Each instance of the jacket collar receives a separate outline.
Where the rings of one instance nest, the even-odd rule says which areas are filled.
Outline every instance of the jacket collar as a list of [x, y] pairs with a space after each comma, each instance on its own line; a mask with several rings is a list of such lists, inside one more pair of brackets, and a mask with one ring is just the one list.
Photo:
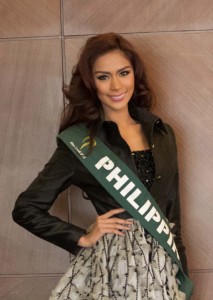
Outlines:
[[[140, 123], [141, 123], [143, 128], [145, 132], [145, 134], [148, 133], [150, 134], [155, 129], [159, 130], [162, 134], [167, 134], [167, 131], [165, 126], [162, 120], [157, 116], [144, 108], [137, 107], [133, 102], [129, 106], [129, 111], [132, 118], [136, 120]], [[116, 126], [116, 123], [111, 121], [105, 121], [100, 118], [97, 125], [97, 132], [103, 128], [103, 126], [106, 130], [107, 128], [111, 129], [112, 127]]]
[[[152, 113], [143, 108], [140, 108], [136, 106], [137, 105], [131, 103], [131, 105], [129, 105], [129, 109], [130, 115], [142, 125], [143, 131], [149, 143], [150, 147], [153, 147], [153, 133], [155, 130], [159, 131], [162, 135], [166, 135], [167, 131], [164, 124], [160, 118]], [[96, 129], [96, 133], [98, 137], [105, 141], [107, 140], [112, 144], [120, 144], [121, 141], [119, 131], [116, 123], [111, 121], [104, 121], [100, 118], [98, 121]]]
[[155, 129], [159, 130], [163, 134], [167, 134], [167, 131], [165, 126], [162, 120], [157, 116], [144, 108], [140, 108], [138, 107], [133, 103], [131, 103], [129, 107], [130, 114], [133, 118], [141, 123], [144, 129], [148, 128], [152, 130], [152, 131]]

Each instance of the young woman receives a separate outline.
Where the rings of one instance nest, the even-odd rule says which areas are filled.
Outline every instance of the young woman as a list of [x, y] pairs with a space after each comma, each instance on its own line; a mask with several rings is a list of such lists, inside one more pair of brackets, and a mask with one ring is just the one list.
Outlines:
[[[58, 139], [58, 145], [52, 157], [26, 191], [19, 195], [13, 211], [13, 220], [36, 235], [76, 255], [72, 261], [68, 270], [52, 293], [51, 300], [106, 299], [179, 299], [185, 299], [184, 294], [180, 291], [176, 275], [178, 267], [157, 240], [121, 207], [116, 201], [96, 180], [62, 141]], [[178, 168], [175, 138], [172, 128], [149, 111], [153, 101], [141, 60], [131, 44], [121, 36], [113, 33], [95, 36], [88, 39], [82, 51], [78, 62], [76, 66], [69, 86], [64, 86], [63, 90], [69, 102], [64, 112], [60, 129], [62, 131], [75, 124], [82, 123], [88, 128], [90, 137], [90, 154], [93, 150], [93, 141], [96, 136], [121, 159], [139, 178], [154, 198], [170, 223], [182, 265], [187, 274], [187, 268], [185, 250], [181, 238], [180, 209], [178, 183]], [[72, 184], [80, 187], [92, 202], [99, 215], [92, 225], [86, 230], [65, 222], [49, 214], [48, 211], [59, 194]]]

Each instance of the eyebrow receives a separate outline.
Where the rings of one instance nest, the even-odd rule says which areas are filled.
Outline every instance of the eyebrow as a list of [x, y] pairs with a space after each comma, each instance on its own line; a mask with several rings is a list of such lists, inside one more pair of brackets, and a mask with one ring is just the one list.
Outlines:
[[[95, 71], [94, 74], [100, 73], [105, 74], [112, 74], [110, 72], [104, 71]], [[130, 66], [126, 66], [122, 68], [117, 71], [118, 72], [120, 72], [128, 68], [133, 68]]]

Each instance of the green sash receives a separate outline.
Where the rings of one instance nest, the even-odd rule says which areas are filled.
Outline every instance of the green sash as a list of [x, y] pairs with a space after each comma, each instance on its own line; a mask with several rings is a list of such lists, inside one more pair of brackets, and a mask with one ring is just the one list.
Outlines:
[[57, 136], [68, 146], [68, 147], [89, 171], [106, 190], [134, 219], [139, 220], [141, 224], [164, 248], [172, 258], [174, 262], [178, 265], [179, 269], [177, 277], [180, 283], [180, 290], [186, 294], [186, 299], [188, 300], [192, 294], [193, 290], [193, 284], [188, 277], [184, 274], [172, 233], [171, 233], [168, 221], [162, 213], [160, 208], [154, 199], [136, 175], [127, 167], [125, 163], [121, 160], [101, 141], [97, 137], [93, 142], [94, 147], [92, 152], [88, 156], [89, 136], [88, 130], [82, 123], [68, 128]]

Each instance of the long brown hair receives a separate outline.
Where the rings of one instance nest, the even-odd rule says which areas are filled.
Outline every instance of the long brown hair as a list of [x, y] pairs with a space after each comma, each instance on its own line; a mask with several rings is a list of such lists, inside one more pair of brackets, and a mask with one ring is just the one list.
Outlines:
[[96, 90], [93, 78], [92, 69], [95, 60], [102, 55], [114, 50], [118, 50], [122, 51], [133, 66], [135, 78], [135, 89], [130, 102], [134, 102], [136, 106], [143, 107], [149, 111], [153, 103], [153, 99], [151, 91], [148, 85], [146, 76], [143, 64], [139, 56], [135, 50], [132, 44], [120, 35], [113, 33], [106, 33], [91, 37], [87, 41], [80, 54], [79, 60], [77, 64], [73, 69], [72, 73], [72, 77], [69, 85], [64, 84], [62, 90], [68, 102], [64, 108], [60, 128], [60, 132], [68, 127], [77, 123], [83, 123], [89, 126], [91, 141], [95, 135], [96, 124], [101, 115], [101, 105], [96, 93]]

